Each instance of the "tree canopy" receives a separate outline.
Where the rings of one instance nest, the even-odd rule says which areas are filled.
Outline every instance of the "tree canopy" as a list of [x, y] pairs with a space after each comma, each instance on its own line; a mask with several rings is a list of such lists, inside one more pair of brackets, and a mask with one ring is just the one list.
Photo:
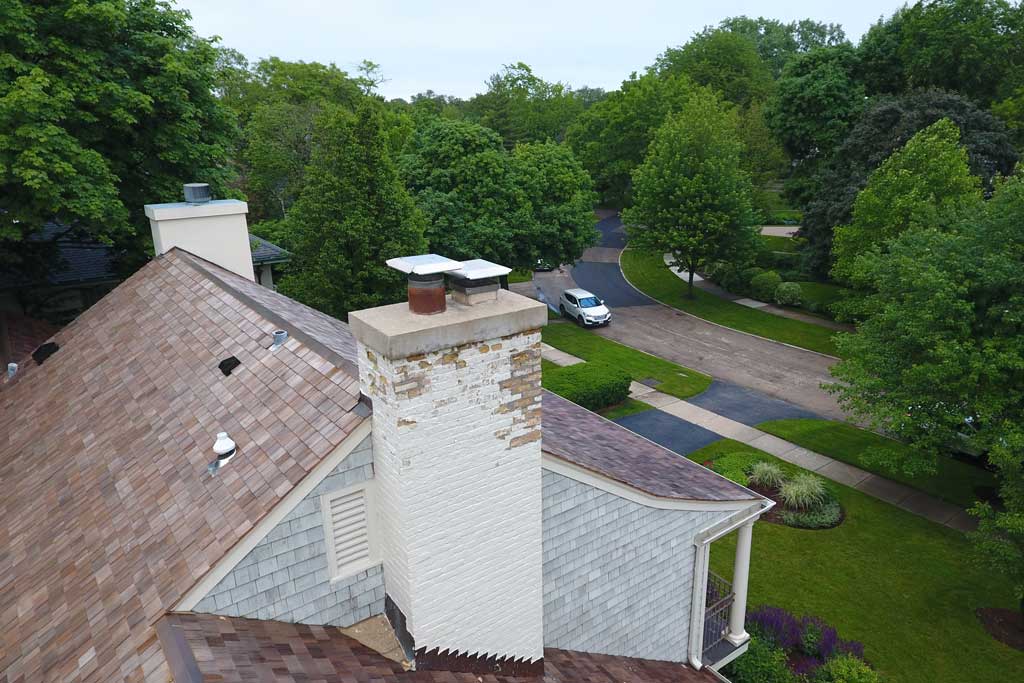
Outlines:
[[425, 251], [424, 218], [403, 186], [389, 152], [386, 132], [379, 107], [364, 101], [353, 114], [341, 107], [328, 107], [317, 116], [311, 134], [311, 158], [306, 170], [303, 188], [284, 224], [294, 256], [293, 266], [278, 285], [281, 292], [330, 315], [344, 319], [350, 311], [402, 300], [404, 281], [402, 275], [385, 265], [386, 259]]
[[897, 150], [871, 174], [864, 189], [858, 194], [853, 206], [851, 224], [836, 228], [833, 255], [836, 261], [831, 272], [836, 279], [863, 287], [867, 285], [857, 266], [867, 255], [884, 251], [888, 241], [908, 230], [939, 227], [943, 221], [957, 217], [967, 208], [976, 207], [982, 201], [981, 180], [970, 173], [967, 150], [959, 144], [960, 132], [955, 124], [944, 118], [916, 133], [905, 146]]
[[847, 42], [844, 32], [840, 25], [817, 22], [809, 19], [786, 22], [762, 17], [752, 18], [745, 16], [729, 17], [718, 24], [719, 29], [746, 37], [755, 44], [759, 55], [771, 70], [773, 77], [778, 78], [789, 60], [799, 54], [805, 53], [815, 48], [836, 46]]
[[712, 92], [704, 88], [693, 91], [678, 113], [670, 114], [656, 133], [643, 163], [633, 172], [634, 204], [622, 213], [632, 245], [639, 248], [672, 253], [676, 265], [689, 272], [688, 294], [692, 296], [694, 270], [711, 260], [738, 259], [752, 252], [756, 241], [750, 179], [741, 166], [742, 145], [736, 138], [736, 115]]
[[668, 49], [658, 57], [653, 69], [661, 75], [684, 75], [696, 84], [708, 86], [719, 92], [725, 100], [744, 106], [764, 99], [775, 89], [770, 69], [758, 54], [756, 43], [745, 35], [723, 30], [711, 30], [698, 35], [681, 47]]
[[0, 70], [0, 252], [8, 266], [18, 263], [25, 236], [37, 232], [46, 221], [55, 220], [73, 227], [86, 236], [132, 248], [136, 258], [125, 259], [124, 266], [138, 265], [144, 242], [135, 235], [149, 235], [143, 204], [179, 199], [183, 182], [208, 181], [216, 192], [224, 192], [229, 173], [224, 162], [236, 131], [232, 115], [213, 94], [217, 54], [212, 42], [198, 38], [189, 25], [189, 15], [154, 0], [84, 3], [65, 0], [45, 3], [7, 3], [0, 26], [0, 42], [4, 47]]

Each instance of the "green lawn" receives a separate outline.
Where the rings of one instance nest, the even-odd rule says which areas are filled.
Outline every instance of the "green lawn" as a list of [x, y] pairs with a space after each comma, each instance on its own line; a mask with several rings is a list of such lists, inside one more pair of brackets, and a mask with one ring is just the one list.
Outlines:
[[[968, 543], [962, 534], [915, 516], [842, 485], [828, 483], [846, 509], [847, 519], [836, 529], [808, 531], [759, 522], [754, 530], [748, 606], [773, 603], [798, 614], [817, 614], [836, 627], [843, 638], [864, 642], [868, 661], [880, 671], [887, 683], [966, 683], [1019, 680], [1024, 669], [1024, 655], [988, 637], [973, 613], [977, 607], [1016, 607], [1009, 584], [990, 572], [974, 567], [967, 559]], [[735, 533], [712, 544], [711, 569], [724, 577], [731, 577], [735, 543]], [[700, 463], [722, 453], [757, 450], [736, 442], [717, 442], [688, 456]]]
[[660, 254], [654, 254], [628, 249], [622, 253], [621, 264], [626, 278], [637, 288], [661, 302], [699, 317], [731, 328], [830, 355], [838, 355], [838, 351], [832, 340], [833, 331], [817, 325], [774, 315], [746, 307], [709, 294], [700, 290], [695, 290], [695, 299], [686, 298], [686, 284], [669, 271]]
[[826, 311], [828, 306], [843, 298], [843, 287], [832, 283], [824, 283], [812, 281], [800, 281], [801, 290], [804, 301], [817, 304], [822, 311]]
[[820, 453], [908, 485], [966, 508], [975, 502], [974, 487], [979, 486], [995, 486], [995, 476], [990, 472], [944, 456], [938, 458], [936, 474], [927, 476], [909, 476], [899, 472], [893, 472], [881, 466], [867, 464], [863, 457], [870, 449], [895, 449], [902, 452], [909, 452], [909, 447], [901, 443], [845, 423], [818, 419], [786, 419], [766, 422], [758, 425], [759, 429]]
[[533, 276], [533, 272], [529, 270], [525, 270], [515, 269], [508, 276], [508, 281], [510, 284], [515, 283], [528, 282], [532, 281]]
[[623, 402], [600, 411], [599, 414], [610, 420], [616, 419], [648, 410], [653, 409], [650, 405], [638, 400], [628, 398]]
[[760, 238], [765, 248], [772, 251], [791, 253], [797, 253], [799, 250], [797, 243], [793, 238], [789, 237], [770, 235], [760, 235]]
[[682, 398], [687, 398], [703, 392], [710, 385], [711, 377], [607, 339], [569, 323], [553, 323], [546, 326], [542, 333], [543, 341], [554, 347], [588, 361], [603, 362], [623, 370], [637, 381], [652, 378], [662, 381], [657, 390]]

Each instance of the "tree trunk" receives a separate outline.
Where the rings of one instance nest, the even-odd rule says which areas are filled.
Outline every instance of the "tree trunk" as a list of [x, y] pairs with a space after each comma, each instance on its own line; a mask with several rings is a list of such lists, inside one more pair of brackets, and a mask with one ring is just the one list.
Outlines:
[[692, 299], [694, 298], [693, 288], [694, 284], [694, 277], [695, 265], [691, 262], [688, 266], [688, 274], [689, 272], [688, 285], [687, 298]]

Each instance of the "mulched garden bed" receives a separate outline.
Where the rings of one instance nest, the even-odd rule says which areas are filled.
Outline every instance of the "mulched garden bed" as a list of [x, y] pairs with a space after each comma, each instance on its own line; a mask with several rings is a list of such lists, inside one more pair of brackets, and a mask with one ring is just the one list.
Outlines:
[[987, 632], [995, 639], [1019, 651], [1024, 651], [1024, 619], [1020, 611], [1002, 608], [977, 608], [976, 614]]

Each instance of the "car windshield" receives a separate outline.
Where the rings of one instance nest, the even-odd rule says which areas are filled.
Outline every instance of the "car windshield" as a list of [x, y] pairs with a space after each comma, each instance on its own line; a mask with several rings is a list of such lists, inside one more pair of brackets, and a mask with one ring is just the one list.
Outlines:
[[588, 308], [600, 306], [600, 302], [597, 297], [590, 296], [588, 297], [584, 297], [579, 300], [579, 306], [582, 308]]

